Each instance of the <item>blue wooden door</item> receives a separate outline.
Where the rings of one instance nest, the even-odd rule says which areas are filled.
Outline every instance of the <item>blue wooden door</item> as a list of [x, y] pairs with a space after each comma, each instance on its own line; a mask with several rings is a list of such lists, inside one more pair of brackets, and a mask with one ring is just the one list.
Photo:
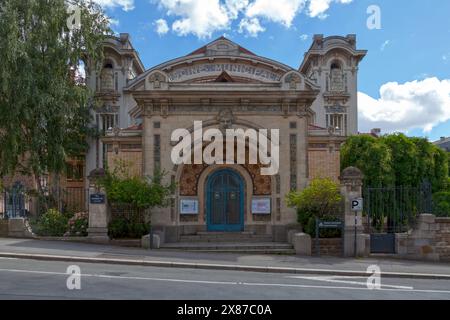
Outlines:
[[244, 205], [243, 192], [244, 184], [240, 175], [232, 170], [228, 169], [224, 169], [214, 173], [209, 178], [207, 184], [206, 200], [207, 204], [207, 227], [208, 231], [219, 231], [232, 232], [243, 231], [244, 227]]

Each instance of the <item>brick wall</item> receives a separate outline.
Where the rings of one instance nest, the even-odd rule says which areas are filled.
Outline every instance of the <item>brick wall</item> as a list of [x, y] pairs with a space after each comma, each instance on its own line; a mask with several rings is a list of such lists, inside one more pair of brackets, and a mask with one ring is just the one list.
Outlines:
[[311, 180], [317, 178], [331, 178], [337, 182], [339, 182], [338, 178], [340, 174], [340, 152], [336, 150], [331, 151], [327, 149], [320, 150], [318, 149], [309, 149], [309, 159], [308, 163], [309, 167], [309, 176]]
[[130, 151], [122, 150], [117, 153], [113, 152], [107, 152], [107, 163], [110, 170], [114, 170], [116, 161], [114, 159], [119, 159], [125, 162], [129, 166], [129, 170], [126, 171], [132, 176], [142, 176], [142, 150], [134, 150]]

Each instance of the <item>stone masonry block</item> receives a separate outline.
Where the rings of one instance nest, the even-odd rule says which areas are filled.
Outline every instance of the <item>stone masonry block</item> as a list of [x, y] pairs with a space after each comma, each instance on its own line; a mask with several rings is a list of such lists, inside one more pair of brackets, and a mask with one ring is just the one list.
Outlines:
[[306, 256], [311, 256], [312, 254], [311, 238], [308, 234], [302, 233], [297, 233], [292, 236], [292, 239], [293, 245], [297, 255]]

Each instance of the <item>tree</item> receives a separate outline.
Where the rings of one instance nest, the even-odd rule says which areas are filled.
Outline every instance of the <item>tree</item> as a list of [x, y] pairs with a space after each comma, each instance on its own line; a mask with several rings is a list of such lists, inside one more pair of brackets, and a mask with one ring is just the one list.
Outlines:
[[80, 27], [68, 31], [67, 23], [71, 15], [66, 0], [2, 0], [0, 10], [0, 143], [0, 176], [19, 173], [35, 176], [39, 191], [41, 191], [40, 176], [49, 173], [57, 175], [63, 172], [67, 158], [81, 153], [87, 149], [86, 135], [93, 133], [89, 126], [89, 107], [92, 94], [87, 87], [75, 79], [74, 75], [80, 72], [81, 61], [86, 57], [95, 62], [102, 60], [102, 43], [110, 31], [108, 20], [98, 5], [89, 0], [72, 0], [72, 4], [79, 9], [81, 22]]
[[[419, 159], [420, 155], [413, 140], [401, 133], [395, 133], [397, 134], [387, 135], [381, 138], [382, 142], [390, 148], [392, 156], [392, 160], [391, 164], [395, 178], [395, 184], [398, 186], [418, 186], [421, 181], [419, 173]], [[427, 159], [422, 161], [426, 163]]]
[[416, 187], [425, 181], [431, 182], [433, 192], [445, 190], [448, 183], [448, 157], [445, 152], [424, 138], [408, 137], [403, 134], [398, 133], [377, 138], [366, 135], [356, 136], [349, 137], [341, 149], [341, 164], [343, 169], [349, 166], [357, 166], [364, 174], [364, 185], [371, 187], [381, 187], [404, 186]]
[[392, 156], [390, 148], [379, 139], [368, 135], [350, 136], [341, 149], [341, 163], [342, 169], [352, 166], [359, 168], [364, 174], [364, 185], [374, 187], [378, 187], [389, 186], [393, 184], [395, 180], [394, 173], [392, 167]]

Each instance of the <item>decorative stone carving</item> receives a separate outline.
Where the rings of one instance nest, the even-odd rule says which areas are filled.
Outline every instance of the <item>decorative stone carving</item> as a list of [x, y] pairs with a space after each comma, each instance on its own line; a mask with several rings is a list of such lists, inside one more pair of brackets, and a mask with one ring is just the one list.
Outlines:
[[101, 73], [101, 87], [102, 91], [114, 91], [114, 72], [112, 68], [104, 68]]
[[299, 75], [295, 73], [292, 73], [288, 75], [285, 80], [289, 85], [290, 89], [294, 90], [297, 89], [297, 85], [301, 83], [301, 79]]
[[112, 130], [113, 135], [116, 137], [118, 137], [120, 135], [121, 131], [122, 130], [118, 127], [114, 127]]
[[221, 111], [220, 111], [218, 116], [217, 119], [219, 122], [219, 129], [224, 132], [227, 129], [231, 129], [234, 121], [235, 119], [233, 113], [231, 109], [225, 109]]
[[346, 108], [338, 103], [337, 103], [333, 106], [326, 106], [325, 108], [327, 113], [331, 114], [340, 113], [344, 113], [346, 112]]
[[345, 80], [343, 72], [340, 68], [334, 68], [331, 70], [330, 79], [330, 88], [332, 92], [344, 92], [345, 90]]
[[167, 80], [165, 76], [162, 73], [158, 72], [154, 72], [148, 79], [148, 81], [153, 85], [153, 89], [160, 89], [161, 87], [161, 83], [163, 83], [167, 82]]

